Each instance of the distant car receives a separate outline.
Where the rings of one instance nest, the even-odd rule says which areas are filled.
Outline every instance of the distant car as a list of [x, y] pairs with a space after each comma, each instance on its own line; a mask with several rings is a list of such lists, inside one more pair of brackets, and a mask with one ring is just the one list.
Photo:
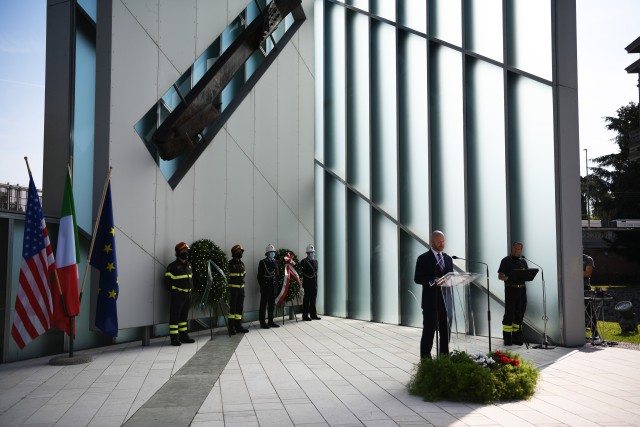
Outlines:
[[618, 228], [640, 228], [640, 219], [617, 219], [611, 221], [611, 227]]
[[602, 221], [600, 220], [584, 220], [583, 218], [582, 223], [582, 227], [585, 228], [589, 227], [594, 228], [601, 228], [602, 226]]

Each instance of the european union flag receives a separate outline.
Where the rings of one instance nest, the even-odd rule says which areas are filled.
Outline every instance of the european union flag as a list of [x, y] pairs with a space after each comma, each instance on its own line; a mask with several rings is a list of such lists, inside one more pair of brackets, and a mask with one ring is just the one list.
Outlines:
[[119, 292], [115, 239], [115, 228], [113, 218], [110, 182], [107, 187], [101, 215], [94, 240], [94, 248], [90, 264], [100, 271], [99, 288], [96, 307], [95, 326], [111, 337], [117, 337], [118, 333], [117, 304], [116, 304]]

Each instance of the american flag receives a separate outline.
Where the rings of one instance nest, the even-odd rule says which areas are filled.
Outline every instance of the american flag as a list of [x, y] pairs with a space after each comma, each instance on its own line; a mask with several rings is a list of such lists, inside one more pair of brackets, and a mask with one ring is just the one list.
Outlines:
[[18, 292], [16, 296], [14, 316], [11, 334], [20, 349], [24, 348], [28, 343], [50, 329], [52, 318], [52, 300], [50, 286], [50, 275], [55, 269], [55, 261], [38, 194], [32, 177], [30, 176], [23, 242], [23, 259], [20, 271]]

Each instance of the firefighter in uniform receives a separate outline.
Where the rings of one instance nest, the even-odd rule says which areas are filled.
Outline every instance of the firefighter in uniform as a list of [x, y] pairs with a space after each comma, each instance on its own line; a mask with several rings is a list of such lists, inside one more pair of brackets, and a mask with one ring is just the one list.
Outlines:
[[168, 265], [165, 275], [165, 285], [170, 292], [171, 297], [170, 308], [169, 333], [172, 345], [179, 346], [183, 343], [193, 343], [196, 341], [188, 336], [187, 327], [188, 312], [190, 307], [192, 286], [192, 267], [188, 260], [189, 246], [184, 242], [180, 242], [175, 247], [176, 260]]
[[318, 263], [315, 259], [315, 250], [313, 245], [309, 244], [306, 249], [307, 257], [302, 260], [301, 262], [303, 277], [303, 283], [302, 285], [304, 290], [303, 305], [303, 321], [320, 320], [320, 317], [317, 316], [316, 306], [317, 288], [317, 277]]
[[[268, 244], [265, 250], [265, 258], [259, 261], [257, 280], [260, 286], [260, 299], [259, 318], [261, 329], [278, 328], [279, 326], [273, 320], [275, 301], [275, 291], [279, 278], [278, 266], [275, 257], [276, 252], [275, 248], [272, 244]], [[265, 317], [268, 318], [268, 324], [265, 320]]]
[[232, 258], [229, 262], [229, 279], [228, 283], [230, 300], [229, 302], [228, 329], [229, 335], [234, 335], [237, 333], [246, 333], [250, 331], [242, 326], [242, 320], [243, 306], [245, 295], [245, 277], [246, 273], [244, 264], [241, 260], [244, 250], [240, 244], [235, 244], [231, 249]]
[[516, 269], [527, 269], [528, 266], [525, 260], [521, 257], [523, 246], [521, 242], [515, 241], [512, 246], [510, 255], [502, 259], [498, 271], [500, 280], [505, 282], [505, 311], [502, 322], [503, 326], [503, 338], [505, 346], [516, 345], [523, 345], [524, 341], [522, 326], [527, 304], [527, 299], [525, 282], [518, 282], [510, 278], [511, 272]]

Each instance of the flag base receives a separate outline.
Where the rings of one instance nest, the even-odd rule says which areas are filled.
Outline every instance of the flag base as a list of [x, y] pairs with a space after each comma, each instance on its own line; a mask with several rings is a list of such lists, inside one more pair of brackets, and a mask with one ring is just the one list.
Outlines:
[[63, 355], [61, 356], [57, 356], [50, 359], [49, 362], [50, 365], [59, 366], [66, 366], [82, 364], [89, 363], [94, 359], [89, 355], [75, 355], [70, 357], [69, 355]]

